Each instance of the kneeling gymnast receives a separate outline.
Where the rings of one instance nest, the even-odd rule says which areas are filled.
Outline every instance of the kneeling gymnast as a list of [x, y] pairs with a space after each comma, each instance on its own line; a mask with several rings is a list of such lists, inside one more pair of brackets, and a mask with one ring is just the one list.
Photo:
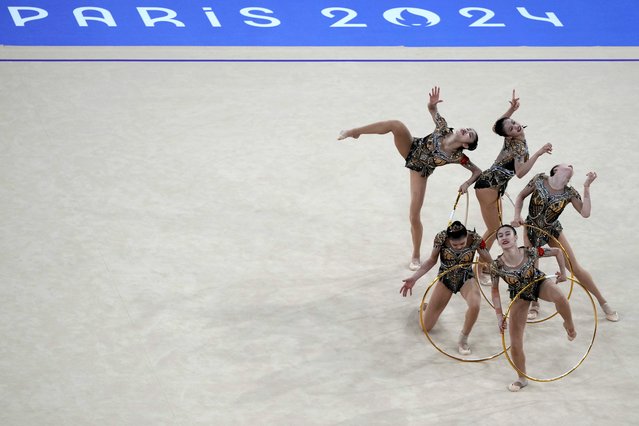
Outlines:
[[437, 262], [438, 256], [440, 260], [439, 274], [443, 274], [435, 286], [432, 295], [428, 304], [424, 304], [421, 314], [421, 320], [427, 332], [432, 329], [454, 293], [460, 292], [468, 306], [465, 316], [465, 320], [458, 341], [458, 350], [461, 355], [468, 355], [472, 352], [468, 343], [468, 337], [478, 317], [481, 299], [479, 288], [473, 284], [474, 276], [472, 269], [472, 262], [477, 251], [483, 261], [490, 263], [490, 256], [480, 235], [474, 231], [468, 231], [461, 222], [456, 221], [435, 236], [433, 249], [430, 256], [411, 277], [403, 280], [404, 284], [400, 289], [400, 293], [405, 297], [409, 292], [412, 296], [412, 290], [418, 279], [427, 273]]

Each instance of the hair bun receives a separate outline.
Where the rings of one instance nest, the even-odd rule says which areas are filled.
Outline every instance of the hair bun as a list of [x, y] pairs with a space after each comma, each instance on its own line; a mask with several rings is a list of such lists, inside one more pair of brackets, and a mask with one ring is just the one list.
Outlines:
[[449, 233], [453, 233], [457, 232], [464, 231], [466, 230], [465, 226], [459, 221], [456, 221], [452, 223], [452, 224], [448, 226], [447, 230]]

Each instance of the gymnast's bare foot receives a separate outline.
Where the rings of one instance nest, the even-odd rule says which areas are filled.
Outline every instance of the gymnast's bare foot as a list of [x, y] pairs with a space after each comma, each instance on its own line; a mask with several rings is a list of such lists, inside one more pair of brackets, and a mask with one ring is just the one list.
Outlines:
[[615, 322], [619, 321], [619, 316], [617, 312], [612, 309], [608, 303], [603, 303], [605, 304], [601, 305], [604, 311], [606, 319], [610, 321]]
[[528, 385], [528, 380], [525, 378], [521, 378], [521, 376], [518, 380], [512, 383], [507, 387], [510, 392], [517, 392], [519, 391]]
[[468, 343], [468, 335], [463, 334], [463, 332], [461, 332], [459, 337], [458, 344], [458, 351], [460, 355], [470, 355], [472, 352]]
[[564, 323], [563, 325], [566, 330], [568, 336], [568, 340], [571, 341], [572, 341], [576, 338], [577, 334], [576, 329], [575, 331], [574, 326], [572, 327], [568, 327], [564, 321]]
[[358, 139], [360, 135], [356, 133], [355, 133], [353, 129], [349, 129], [351, 130], [341, 130], [337, 139], [338, 140], [342, 140], [351, 137], [355, 139]]
[[529, 311], [527, 317], [528, 320], [534, 320], [538, 317], [540, 306], [540, 305], [538, 301], [533, 301], [530, 306]]
[[415, 271], [419, 269], [421, 265], [420, 259], [416, 258], [413, 258], [409, 264], [408, 268], [412, 271]]

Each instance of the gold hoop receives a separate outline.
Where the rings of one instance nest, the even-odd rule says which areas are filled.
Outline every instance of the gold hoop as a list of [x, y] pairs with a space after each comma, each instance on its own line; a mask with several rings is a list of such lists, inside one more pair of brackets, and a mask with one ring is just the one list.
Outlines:
[[503, 225], [503, 212], [502, 197], [500, 196], [498, 196], [497, 203], [497, 207], [498, 213], [499, 223]]
[[[572, 294], [574, 282], [576, 281], [573, 270], [571, 261], [566, 250], [559, 240], [546, 231], [533, 225], [524, 224], [524, 232], [526, 232], [527, 227], [533, 228], [542, 232], [555, 241], [559, 246], [568, 264], [568, 268], [570, 271], [570, 277], [569, 279], [571, 283], [567, 298], [569, 300]], [[479, 274], [479, 265], [486, 263], [478, 261], [474, 262], [475, 266], [474, 272], [475, 278], [475, 283], [479, 288], [481, 295], [494, 310], [494, 305], [488, 298], [484, 292], [478, 278]], [[557, 315], [556, 311], [548, 317], [532, 320], [527, 320], [527, 323], [531, 324], [535, 324], [547, 321]], [[497, 230], [496, 230], [487, 237], [487, 239], [496, 234]]]
[[420, 325], [429, 342], [434, 346], [436, 350], [448, 357], [463, 362], [481, 362], [493, 359], [503, 354], [505, 350], [489, 356], [481, 358], [463, 358], [450, 354], [442, 349], [434, 342], [424, 325], [422, 313], [424, 308], [424, 303], [431, 288], [439, 282], [442, 277], [456, 269], [472, 265], [477, 262], [473, 262], [471, 263], [467, 263], [455, 265], [441, 273], [433, 280], [427, 288], [422, 298], [419, 309], [419, 317]]
[[[450, 226], [453, 221], [454, 215], [460, 198], [463, 192], [459, 191], [457, 195], [456, 199], [450, 214], [447, 226]], [[466, 193], [466, 210], [465, 215], [464, 226], [466, 226], [468, 218], [469, 208], [469, 195], [467, 190]]]
[[[537, 378], [530, 376], [523, 372], [518, 367], [517, 368], [507, 352], [510, 347], [506, 348], [505, 333], [502, 331], [502, 345], [506, 359], [521, 377], [525, 377], [530, 380], [538, 382], [550, 382], [558, 380], [570, 374], [580, 366], [589, 354], [594, 343], [596, 335], [598, 318], [596, 306], [590, 292], [576, 279], [572, 278], [570, 279], [573, 283], [577, 283], [584, 291], [590, 300], [594, 314], [594, 327], [592, 337], [588, 347], [585, 353], [575, 366], [558, 376], [546, 379], [542, 378]], [[520, 290], [517, 294], [511, 301], [504, 315], [505, 320], [507, 318], [514, 303], [518, 299], [522, 293], [537, 282], [547, 278], [545, 276], [533, 281]]]

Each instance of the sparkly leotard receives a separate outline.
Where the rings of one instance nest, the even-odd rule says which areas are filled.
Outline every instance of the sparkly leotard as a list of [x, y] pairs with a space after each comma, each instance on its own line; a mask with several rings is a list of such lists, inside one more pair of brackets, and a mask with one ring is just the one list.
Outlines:
[[494, 163], [490, 168], [482, 172], [475, 184], [475, 189], [492, 188], [497, 190], [501, 197], [504, 193], [509, 181], [515, 174], [515, 162], [523, 161], [527, 161], [529, 157], [528, 147], [525, 139], [519, 139], [511, 137], [505, 137], [502, 149]]
[[[565, 208], [571, 201], [574, 198], [581, 200], [579, 193], [571, 186], [565, 186], [562, 192], [558, 193], [551, 193], [548, 185], [546, 185], [548, 178], [543, 172], [532, 178], [526, 186], [534, 188], [529, 205], [529, 212], [526, 219], [526, 223], [542, 229], [554, 237], [558, 238], [563, 228], [558, 218]], [[551, 238], [547, 234], [528, 226], [527, 233], [531, 245], [536, 246], [541, 246], [547, 244]]]
[[508, 285], [511, 300], [525, 287], [532, 282], [536, 283], [527, 288], [519, 297], [524, 300], [535, 301], [538, 299], [539, 293], [543, 279], [544, 273], [535, 267], [535, 262], [539, 257], [543, 257], [546, 254], [542, 248], [524, 247], [519, 247], [524, 250], [524, 258], [519, 266], [513, 267], [507, 266], [500, 255], [491, 263], [491, 276], [493, 279], [498, 277], [504, 280]]
[[437, 113], [435, 118], [436, 128], [434, 132], [422, 138], [413, 138], [410, 150], [406, 158], [406, 162], [405, 166], [410, 169], [421, 173], [422, 177], [426, 177], [432, 174], [436, 167], [457, 163], [464, 165], [468, 163], [469, 159], [463, 154], [461, 149], [449, 155], [441, 149], [441, 145], [445, 137], [452, 133], [453, 129], [448, 127], [446, 120]]
[[458, 267], [444, 275], [441, 279], [443, 283], [451, 292], [458, 293], [467, 280], [474, 277], [472, 269], [472, 263], [477, 249], [481, 246], [483, 241], [481, 236], [477, 233], [473, 231], [468, 231], [467, 242], [470, 238], [470, 244], [460, 250], [455, 250], [446, 244], [447, 236], [445, 230], [437, 234], [434, 240], [434, 248], [440, 248], [440, 266], [438, 274], [440, 274], [456, 265], [464, 264], [467, 266]]

